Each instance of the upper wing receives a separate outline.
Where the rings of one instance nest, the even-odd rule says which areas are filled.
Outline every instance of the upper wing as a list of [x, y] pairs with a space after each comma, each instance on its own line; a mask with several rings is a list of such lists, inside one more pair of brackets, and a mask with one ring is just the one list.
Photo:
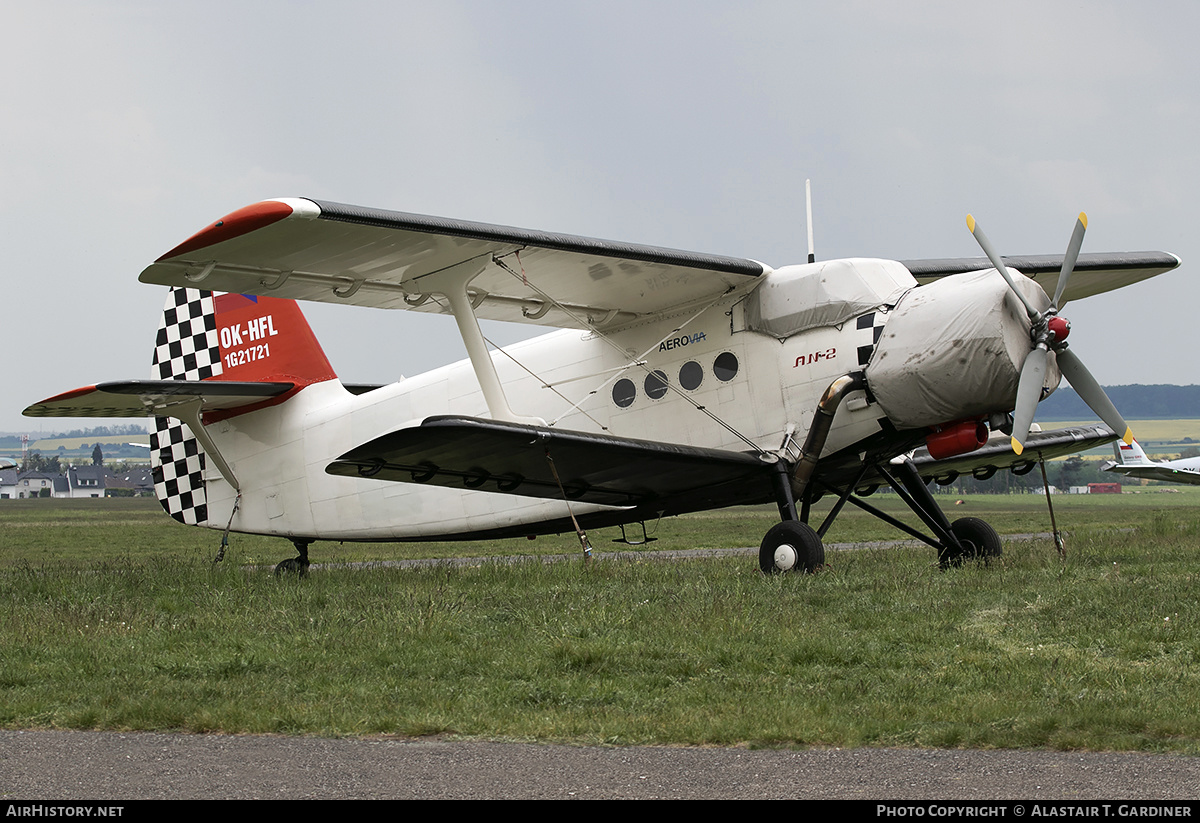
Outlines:
[[552, 499], [567, 499], [610, 506], [650, 507], [672, 513], [771, 499], [771, 465], [750, 454], [466, 417], [440, 416], [428, 418], [419, 426], [401, 429], [368, 442], [342, 455], [325, 469], [329, 474], [434, 485]]
[[[1181, 262], [1175, 255], [1165, 252], [1150, 251], [1144, 252], [1080, 254], [1071, 279], [1063, 297], [1063, 303], [1123, 287], [1177, 268]], [[993, 268], [991, 262], [984, 257], [901, 261], [921, 284], [954, 274]], [[1063, 260], [1063, 255], [1036, 255], [1032, 256], [1001, 256], [1006, 265], [1033, 279], [1050, 295], [1054, 294]]]
[[267, 200], [232, 213], [165, 254], [140, 274], [141, 282], [384, 308], [399, 308], [448, 313], [441, 297], [429, 294], [421, 284], [424, 277], [463, 263], [482, 269], [470, 286], [477, 317], [572, 328], [621, 323], [709, 300], [730, 290], [750, 286], [770, 268], [756, 261], [647, 246], [302, 199]]
[[293, 389], [295, 384], [288, 382], [269, 383], [258, 382], [156, 380], [135, 380], [103, 383], [66, 392], [34, 404], [25, 409], [24, 415], [32, 417], [128, 417], [173, 416], [182, 405], [199, 403], [199, 413], [227, 411], [269, 401]]

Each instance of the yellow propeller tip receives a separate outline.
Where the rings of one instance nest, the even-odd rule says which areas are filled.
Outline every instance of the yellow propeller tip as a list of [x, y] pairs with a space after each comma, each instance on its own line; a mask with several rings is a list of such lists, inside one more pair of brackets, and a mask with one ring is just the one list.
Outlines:
[[1127, 445], [1132, 445], [1134, 438], [1131, 428], [1127, 428], [1122, 438], [1123, 442]]
[[971, 214], [968, 214], [966, 219], [969, 230], [973, 234], [975, 230], [975, 220]]
[[1023, 453], [1023, 445], [1015, 437], [1011, 437], [1011, 445], [1014, 452], [1019, 456]]
[[1081, 212], [1078, 219], [1085, 229], [1087, 228], [1088, 222], [1086, 213]]

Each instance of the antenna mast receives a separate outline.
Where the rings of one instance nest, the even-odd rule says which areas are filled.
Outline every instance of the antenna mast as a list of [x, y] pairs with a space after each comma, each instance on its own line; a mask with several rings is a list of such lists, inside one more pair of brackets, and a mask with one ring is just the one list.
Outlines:
[[811, 180], [806, 178], [806, 206], [807, 228], [808, 250], [808, 262], [811, 263], [815, 262], [813, 225], [812, 212], [811, 187]]

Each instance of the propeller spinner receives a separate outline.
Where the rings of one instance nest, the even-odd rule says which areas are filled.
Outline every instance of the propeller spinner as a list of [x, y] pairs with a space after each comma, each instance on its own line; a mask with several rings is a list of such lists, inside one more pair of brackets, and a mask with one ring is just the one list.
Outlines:
[[1099, 417], [1128, 444], [1132, 442], [1132, 432], [1101, 387], [1074, 352], [1069, 349], [1065, 339], [1071, 325], [1058, 314], [1066, 287], [1078, 257], [1087, 225], [1087, 215], [1081, 211], [1066, 252], [1051, 305], [1044, 313], [1036, 310], [1015, 284], [1009, 272], [973, 217], [967, 216], [967, 226], [984, 252], [1025, 308], [1031, 324], [1030, 337], [1034, 346], [1023, 363], [1019, 380], [1011, 441], [1014, 452], [1021, 455], [1032, 424], [1037, 404], [1040, 399], [1050, 351], [1054, 351], [1059, 369], [1078, 394]]

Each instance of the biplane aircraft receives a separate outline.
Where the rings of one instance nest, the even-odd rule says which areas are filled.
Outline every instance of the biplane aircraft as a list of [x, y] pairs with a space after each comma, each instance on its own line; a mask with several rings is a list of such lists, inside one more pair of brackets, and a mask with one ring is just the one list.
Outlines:
[[[275, 199], [234, 211], [167, 252], [142, 272], [140, 281], [170, 287], [155, 346], [151, 379], [104, 383], [61, 394], [26, 408], [27, 416], [155, 417], [152, 451], [156, 492], [166, 511], [185, 524], [290, 538], [300, 555], [282, 565], [306, 569], [311, 542], [451, 540], [578, 532], [587, 552], [586, 528], [644, 523], [662, 516], [741, 504], [775, 503], [781, 520], [761, 542], [760, 567], [765, 573], [815, 569], [824, 563], [823, 535], [848, 501], [935, 546], [943, 565], [1001, 550], [995, 530], [977, 518], [949, 521], [926, 487], [927, 479], [964, 471], [1028, 470], [1037, 460], [1131, 437], [1124, 421], [1067, 343], [1064, 302], [1127, 285], [1179, 266], [1178, 257], [1160, 252], [1079, 255], [1086, 221], [1082, 214], [1065, 255], [1000, 258], [971, 218], [967, 221], [987, 258], [919, 260], [837, 259], [773, 268], [758, 261], [302, 199]], [[306, 300], [453, 315], [470, 359], [385, 386], [342, 385], [295, 303]], [[1108, 426], [1030, 433], [1037, 403], [1057, 386], [1064, 375]], [[490, 350], [478, 318], [538, 324], [556, 331], [503, 349]], [[886, 482], [928, 527], [928, 535], [882, 512], [862, 498]], [[819, 527], [809, 525], [811, 504], [823, 494], [838, 500]]]

